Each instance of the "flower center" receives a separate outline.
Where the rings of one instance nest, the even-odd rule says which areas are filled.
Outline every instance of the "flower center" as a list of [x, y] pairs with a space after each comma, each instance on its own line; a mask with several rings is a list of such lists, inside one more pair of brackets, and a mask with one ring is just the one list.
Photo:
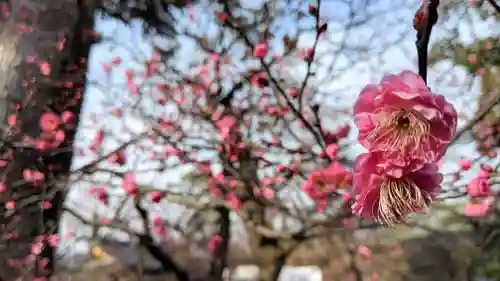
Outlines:
[[387, 179], [381, 184], [380, 191], [380, 197], [378, 207], [378, 220], [390, 226], [392, 226], [405, 221], [408, 214], [426, 209], [431, 201], [430, 195], [426, 192], [422, 190], [412, 181], [404, 178], [399, 179]]
[[326, 189], [327, 185], [323, 180], [319, 179], [315, 181], [315, 190], [319, 192], [324, 192]]
[[372, 131], [368, 138], [373, 143], [377, 146], [382, 145], [388, 149], [410, 149], [414, 151], [420, 148], [422, 142], [425, 136], [429, 135], [430, 126], [425, 120], [410, 112], [401, 110], [393, 112], [388, 116], [384, 116], [382, 120], [380, 120], [376, 129]]
[[401, 129], [405, 129], [405, 130], [410, 128], [411, 122], [409, 117], [407, 116], [400, 116], [396, 121], [397, 126]]

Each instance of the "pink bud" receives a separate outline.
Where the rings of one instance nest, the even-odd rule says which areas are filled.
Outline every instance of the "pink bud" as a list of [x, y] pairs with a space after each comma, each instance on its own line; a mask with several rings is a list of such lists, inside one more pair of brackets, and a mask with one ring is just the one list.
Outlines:
[[270, 188], [263, 188], [262, 192], [262, 196], [266, 199], [270, 200], [274, 199], [275, 195], [273, 190]]
[[76, 115], [69, 111], [66, 111], [62, 113], [61, 118], [62, 122], [67, 125], [72, 125], [74, 124], [76, 120]]
[[470, 197], [486, 197], [489, 195], [490, 191], [490, 186], [487, 179], [481, 177], [477, 177], [473, 179], [467, 184], [466, 189], [467, 192]]
[[214, 251], [215, 251], [222, 241], [222, 237], [219, 235], [214, 235], [210, 240], [208, 243], [208, 249], [213, 252]]
[[464, 159], [462, 160], [460, 160], [459, 165], [460, 169], [464, 171], [466, 171], [470, 169], [472, 165], [470, 160]]
[[331, 144], [327, 146], [326, 151], [326, 152], [330, 159], [336, 159], [337, 155], [339, 151], [339, 146], [336, 144]]
[[278, 172], [284, 172], [286, 170], [286, 166], [282, 164], [278, 164], [276, 167]]
[[255, 48], [254, 52], [254, 56], [257, 57], [262, 58], [266, 56], [267, 54], [267, 45], [263, 43], [259, 43]]
[[60, 120], [59, 116], [51, 112], [47, 112], [42, 115], [40, 121], [40, 126], [42, 130], [42, 131], [49, 132], [54, 131], [58, 128], [60, 124]]
[[159, 216], [154, 216], [152, 221], [154, 226], [156, 227], [163, 226], [164, 224], [164, 223], [163, 219]]
[[371, 258], [372, 254], [372, 253], [371, 249], [364, 245], [360, 245], [357, 250], [357, 253], [362, 257], [367, 259]]
[[151, 201], [155, 203], [159, 203], [163, 198], [164, 197], [164, 193], [159, 191], [154, 191], [150, 193], [150, 197]]
[[15, 201], [9, 201], [5, 203], [5, 208], [8, 209], [14, 209], [16, 205]]
[[480, 203], [472, 203], [470, 202], [465, 206], [464, 211], [465, 215], [469, 216], [470, 217], [478, 217], [485, 216], [488, 212], [490, 209], [490, 205], [484, 202]]

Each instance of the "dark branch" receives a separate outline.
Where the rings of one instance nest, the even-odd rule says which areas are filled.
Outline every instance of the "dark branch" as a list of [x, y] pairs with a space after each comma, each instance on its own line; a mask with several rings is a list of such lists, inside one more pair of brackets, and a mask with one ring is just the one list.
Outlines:
[[419, 73], [423, 80], [427, 83], [427, 77], [428, 55], [428, 47], [431, 34], [433, 27], [437, 22], [438, 18], [438, 8], [440, 1], [438, 0], [430, 0], [427, 7], [422, 7], [423, 9], [427, 9], [428, 16], [427, 23], [424, 29], [422, 29], [417, 32], [417, 36], [416, 45], [418, 57], [418, 69]]
[[500, 14], [500, 5], [498, 3], [497, 4], [495, 0], [488, 0], [488, 2], [492, 5], [496, 12]]

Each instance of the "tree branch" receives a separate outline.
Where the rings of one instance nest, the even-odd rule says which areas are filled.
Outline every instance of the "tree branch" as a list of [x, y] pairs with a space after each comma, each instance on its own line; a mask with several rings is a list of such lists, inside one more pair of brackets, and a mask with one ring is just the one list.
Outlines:
[[499, 4], [494, 1], [496, 0], [488, 0], [488, 2], [492, 5], [496, 12], [500, 14], [500, 6]]
[[423, 80], [427, 83], [428, 52], [429, 41], [433, 27], [436, 23], [438, 19], [438, 8], [440, 1], [438, 0], [426, 0], [421, 8], [423, 13], [427, 15], [427, 22], [425, 28], [421, 29], [417, 31], [417, 36], [416, 45], [418, 57], [418, 69], [419, 73]]

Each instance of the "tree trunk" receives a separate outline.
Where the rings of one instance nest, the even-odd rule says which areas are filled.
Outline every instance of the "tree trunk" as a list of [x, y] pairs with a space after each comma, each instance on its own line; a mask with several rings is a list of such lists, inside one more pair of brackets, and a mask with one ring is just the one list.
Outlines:
[[222, 281], [224, 269], [228, 266], [229, 245], [231, 237], [230, 228], [230, 211], [226, 206], [221, 206], [216, 208], [216, 210], [219, 216], [218, 222], [219, 226], [219, 234], [222, 239], [221, 244], [215, 249], [211, 266], [210, 271], [211, 281]]
[[[23, 280], [30, 280], [34, 276], [49, 276], [53, 271], [53, 248], [49, 246], [48, 235], [57, 234], [61, 208], [66, 193], [65, 189], [72, 159], [72, 146], [82, 103], [86, 69], [86, 62], [91, 44], [95, 38], [89, 37], [88, 29], [93, 28], [93, 15], [98, 2], [93, 0], [18, 0], [10, 2], [10, 6], [3, 6], [0, 21], [0, 96], [1, 100], [0, 113], [4, 126], [0, 157], [6, 164], [1, 167], [2, 183], [7, 186], [7, 191], [0, 194], [0, 205], [2, 233], [5, 241], [0, 246], [0, 280], [14, 280], [19, 277]], [[60, 115], [66, 110], [76, 115], [72, 125], [60, 126], [59, 137], [65, 136], [56, 147], [53, 139], [50, 147], [35, 146], [34, 144], [48, 144], [41, 142], [40, 117], [48, 111]], [[23, 173], [26, 169], [44, 174], [44, 180], [38, 182], [28, 181]], [[37, 256], [33, 255], [31, 245], [38, 241], [42, 247]], [[39, 208], [44, 201], [45, 209]], [[5, 204], [9, 201], [15, 202], [15, 206], [11, 203]]]

